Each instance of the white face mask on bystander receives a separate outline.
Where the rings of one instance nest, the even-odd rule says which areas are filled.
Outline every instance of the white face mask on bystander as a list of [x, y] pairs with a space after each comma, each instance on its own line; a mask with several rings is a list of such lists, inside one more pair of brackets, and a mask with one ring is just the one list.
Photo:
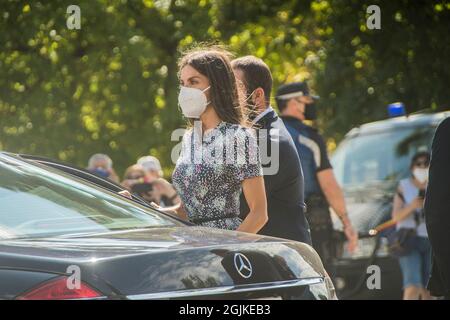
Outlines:
[[203, 113], [206, 109], [208, 103], [206, 95], [203, 93], [211, 87], [209, 86], [203, 90], [200, 89], [181, 86], [178, 98], [178, 101], [182, 111], [183, 115], [188, 118], [199, 118]]
[[417, 181], [418, 180], [422, 184], [428, 181], [429, 168], [414, 168], [413, 173], [413, 175]]

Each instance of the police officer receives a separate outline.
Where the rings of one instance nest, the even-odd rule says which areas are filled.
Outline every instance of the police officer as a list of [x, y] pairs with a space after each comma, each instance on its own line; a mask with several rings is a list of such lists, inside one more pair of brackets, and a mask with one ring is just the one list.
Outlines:
[[316, 129], [304, 123], [304, 120], [316, 120], [315, 100], [319, 97], [311, 96], [306, 82], [297, 82], [283, 85], [279, 88], [276, 95], [276, 101], [285, 125], [293, 139], [301, 159], [305, 183], [305, 199], [307, 207], [307, 218], [310, 224], [313, 246], [321, 257], [326, 268], [330, 269], [332, 260], [335, 254], [332, 236], [333, 230], [329, 207], [331, 206], [343, 223], [345, 234], [348, 240], [348, 249], [352, 252], [356, 247], [358, 238], [347, 215], [343, 193], [334, 176], [333, 170], [327, 155], [326, 147], [323, 139]]

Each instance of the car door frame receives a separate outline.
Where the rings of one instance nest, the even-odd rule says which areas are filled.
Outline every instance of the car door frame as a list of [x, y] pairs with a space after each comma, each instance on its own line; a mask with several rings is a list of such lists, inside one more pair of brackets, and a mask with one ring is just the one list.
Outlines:
[[[102, 188], [115, 193], [126, 190], [125, 188], [118, 183], [94, 174], [85, 169], [69, 164], [55, 160], [50, 159], [45, 157], [26, 154], [14, 154], [23, 160], [26, 161], [36, 162], [43, 165], [59, 170]], [[139, 204], [156, 211], [159, 213], [176, 220], [188, 226], [193, 226], [196, 225], [171, 214], [161, 211], [154, 207], [144, 199], [135, 193], [131, 193], [132, 197], [131, 200]]]

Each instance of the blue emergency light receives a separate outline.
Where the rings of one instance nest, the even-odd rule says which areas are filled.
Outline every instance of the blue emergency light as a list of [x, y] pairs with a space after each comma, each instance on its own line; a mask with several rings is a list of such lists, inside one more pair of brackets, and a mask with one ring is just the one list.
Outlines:
[[388, 105], [388, 113], [389, 117], [395, 117], [402, 116], [406, 115], [406, 112], [404, 104], [401, 102], [395, 102], [397, 103], [392, 103]]

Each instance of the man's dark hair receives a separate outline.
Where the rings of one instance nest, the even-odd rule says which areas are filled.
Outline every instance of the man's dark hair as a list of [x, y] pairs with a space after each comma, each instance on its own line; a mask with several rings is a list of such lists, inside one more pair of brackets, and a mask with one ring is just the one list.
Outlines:
[[244, 76], [244, 85], [246, 86], [247, 90], [246, 94], [249, 95], [256, 89], [260, 87], [264, 90], [264, 94], [267, 105], [270, 105], [270, 101], [273, 79], [269, 68], [264, 62], [264, 61], [254, 56], [249, 55], [233, 60], [231, 64], [233, 69], [237, 69], [242, 71]]

